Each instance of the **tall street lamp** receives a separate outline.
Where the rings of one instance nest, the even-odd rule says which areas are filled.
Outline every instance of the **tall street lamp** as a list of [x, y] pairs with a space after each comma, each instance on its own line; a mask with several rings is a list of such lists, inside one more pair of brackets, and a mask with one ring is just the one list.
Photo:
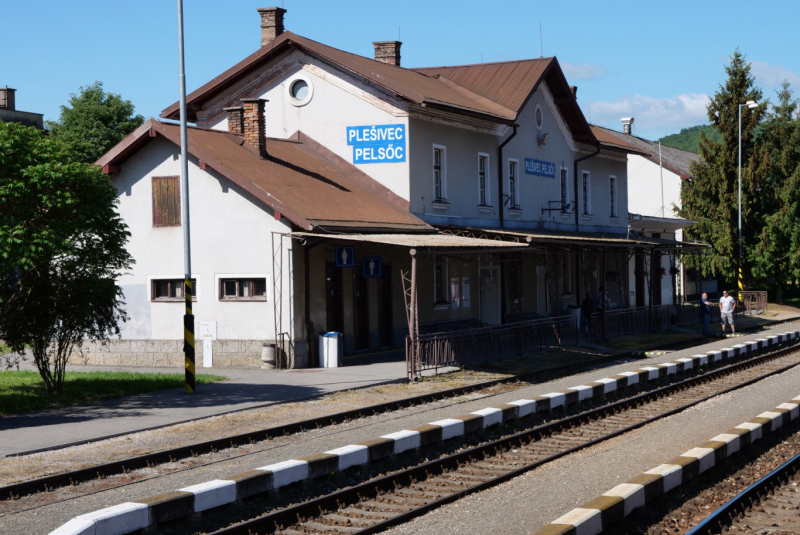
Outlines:
[[743, 256], [742, 227], [742, 192], [741, 169], [741, 154], [742, 156], [741, 141], [742, 137], [741, 132], [741, 120], [742, 108], [746, 106], [752, 109], [759, 106], [754, 100], [750, 100], [745, 103], [738, 105], [738, 182], [738, 227], [739, 249], [738, 283], [739, 293], [739, 300], [742, 301], [741, 293], [743, 290], [743, 278], [742, 274]]

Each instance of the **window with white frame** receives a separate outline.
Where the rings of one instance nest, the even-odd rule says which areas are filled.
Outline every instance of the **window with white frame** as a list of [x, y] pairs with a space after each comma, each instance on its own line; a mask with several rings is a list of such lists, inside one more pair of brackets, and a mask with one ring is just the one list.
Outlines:
[[230, 301], [265, 301], [267, 298], [267, 293], [266, 278], [220, 278], [220, 300]]
[[478, 153], [478, 189], [479, 195], [478, 202], [479, 206], [489, 206], [490, 197], [489, 162], [489, 158], [487, 154]]
[[433, 147], [433, 202], [438, 203], [447, 203], [447, 194], [446, 165], [446, 147], [435, 145]]
[[583, 215], [592, 215], [591, 204], [591, 185], [590, 176], [589, 172], [585, 171], [582, 174], [582, 179], [581, 183], [582, 187], [582, 205]]
[[568, 205], [569, 201], [568, 192], [568, 170], [562, 166], [560, 176], [560, 190], [561, 212], [566, 214], [568, 211]]
[[513, 159], [509, 159], [508, 164], [509, 192], [509, 209], [520, 209], [519, 194], [518, 165], [518, 160]]
[[445, 304], [449, 303], [448, 295], [447, 276], [447, 268], [446, 259], [440, 256], [436, 256], [434, 262], [434, 304]]
[[617, 210], [617, 190], [616, 177], [612, 175], [609, 178], [609, 185], [610, 207], [610, 217], [614, 218], [618, 217]]

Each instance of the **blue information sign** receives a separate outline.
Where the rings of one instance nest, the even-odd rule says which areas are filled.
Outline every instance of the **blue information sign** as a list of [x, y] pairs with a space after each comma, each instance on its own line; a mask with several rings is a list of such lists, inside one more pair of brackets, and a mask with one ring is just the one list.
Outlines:
[[336, 267], [354, 267], [355, 263], [354, 261], [355, 257], [353, 247], [337, 247], [335, 251], [336, 259]]
[[537, 160], [535, 159], [525, 158], [525, 173], [530, 175], [541, 176], [549, 178], [555, 178], [556, 174], [555, 163]]
[[363, 277], [368, 278], [380, 278], [382, 275], [382, 266], [381, 257], [362, 257], [362, 263]]
[[406, 161], [406, 144], [405, 125], [401, 124], [393, 125], [374, 125], [346, 127], [347, 144], [353, 146], [353, 164], [380, 163], [397, 163]]

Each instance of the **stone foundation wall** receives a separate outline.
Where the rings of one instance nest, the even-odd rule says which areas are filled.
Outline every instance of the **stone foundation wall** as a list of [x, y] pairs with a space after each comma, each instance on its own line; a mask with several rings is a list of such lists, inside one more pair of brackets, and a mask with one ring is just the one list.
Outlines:
[[[111, 366], [180, 367], [184, 366], [183, 340], [128, 340], [113, 339], [106, 341], [86, 341], [81, 349], [75, 351], [70, 360], [71, 365]], [[263, 340], [214, 340], [213, 345], [213, 367], [261, 367]], [[297, 341], [287, 357], [291, 368], [308, 366], [308, 344], [304, 341]], [[198, 339], [196, 346], [196, 368], [202, 368], [203, 358], [203, 343]]]

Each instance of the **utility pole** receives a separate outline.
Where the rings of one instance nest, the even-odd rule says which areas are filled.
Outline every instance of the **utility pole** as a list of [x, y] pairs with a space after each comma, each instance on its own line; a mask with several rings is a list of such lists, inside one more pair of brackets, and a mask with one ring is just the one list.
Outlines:
[[196, 393], [195, 372], [195, 355], [194, 318], [192, 310], [192, 297], [194, 293], [191, 280], [191, 258], [188, 167], [186, 100], [184, 52], [183, 13], [182, 0], [177, 0], [178, 10], [179, 55], [180, 117], [181, 163], [182, 222], [184, 246], [184, 268], [185, 276], [184, 281], [185, 313], [183, 317], [184, 329], [185, 385], [185, 393], [190, 394]]

